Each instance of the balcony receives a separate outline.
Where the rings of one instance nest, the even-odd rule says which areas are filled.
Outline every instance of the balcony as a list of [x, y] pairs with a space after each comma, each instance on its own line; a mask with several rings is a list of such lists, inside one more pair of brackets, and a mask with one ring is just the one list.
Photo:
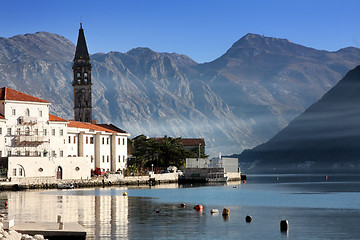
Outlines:
[[37, 118], [35, 117], [21, 116], [20, 118], [19, 116], [18, 123], [21, 125], [33, 125], [37, 124]]
[[18, 135], [20, 136], [16, 136], [16, 141], [18, 145], [39, 145], [43, 143], [44, 142], [48, 141], [47, 137], [34, 135]]

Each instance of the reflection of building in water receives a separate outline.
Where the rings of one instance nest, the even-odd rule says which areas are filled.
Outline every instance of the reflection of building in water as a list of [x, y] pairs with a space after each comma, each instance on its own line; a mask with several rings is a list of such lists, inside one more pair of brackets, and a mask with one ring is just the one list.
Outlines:
[[[121, 236], [126, 238], [128, 233], [128, 197], [123, 196], [115, 190], [96, 192], [89, 190], [78, 190], [74, 191], [67, 191], [61, 192], [55, 191], [39, 192], [35, 191], [13, 192], [7, 192], [8, 204], [8, 214], [10, 219], [15, 219], [16, 222], [57, 222], [57, 215], [61, 215], [63, 222], [79, 222], [84, 227], [87, 232], [87, 236], [92, 236], [100, 240], [102, 236]], [[76, 195], [66, 195], [68, 194], [78, 194]]]

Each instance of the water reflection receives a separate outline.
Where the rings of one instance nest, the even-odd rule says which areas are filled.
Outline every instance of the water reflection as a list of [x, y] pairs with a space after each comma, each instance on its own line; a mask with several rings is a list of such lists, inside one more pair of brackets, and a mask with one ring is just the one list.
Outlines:
[[[121, 236], [126, 237], [128, 234], [128, 212], [129, 198], [121, 195], [93, 195], [86, 190], [75, 190], [53, 191], [51, 190], [47, 192], [40, 191], [4, 192], [1, 199], [9, 202], [8, 209], [2, 208], [1, 212], [6, 215], [10, 219], [16, 219], [17, 222], [56, 222], [58, 214], [62, 216], [62, 219], [66, 227], [66, 222], [77, 222], [84, 226], [87, 232], [88, 239], [94, 238], [99, 239], [103, 237], [116, 236]], [[98, 190], [94, 190], [93, 194]]]

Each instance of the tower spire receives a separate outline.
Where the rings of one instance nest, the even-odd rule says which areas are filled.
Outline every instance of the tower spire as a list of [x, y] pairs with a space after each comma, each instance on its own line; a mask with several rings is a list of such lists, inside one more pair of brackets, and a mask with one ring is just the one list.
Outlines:
[[84, 31], [82, 27], [82, 23], [80, 23], [80, 27], [76, 49], [72, 67], [74, 75], [72, 84], [74, 88], [74, 117], [75, 121], [88, 122], [92, 122], [92, 101], [91, 84], [92, 86], [91, 77], [91, 69], [90, 58], [85, 40]]

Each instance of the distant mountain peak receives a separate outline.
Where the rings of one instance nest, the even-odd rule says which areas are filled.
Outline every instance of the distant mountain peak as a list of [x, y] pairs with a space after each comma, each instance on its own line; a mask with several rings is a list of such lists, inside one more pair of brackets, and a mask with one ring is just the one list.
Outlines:
[[241, 47], [258, 46], [266, 45], [270, 46], [275, 43], [278, 44], [291, 44], [292, 42], [286, 39], [277, 38], [271, 37], [267, 37], [263, 35], [249, 33], [242, 37], [241, 39], [234, 43], [232, 47], [235, 48]]

